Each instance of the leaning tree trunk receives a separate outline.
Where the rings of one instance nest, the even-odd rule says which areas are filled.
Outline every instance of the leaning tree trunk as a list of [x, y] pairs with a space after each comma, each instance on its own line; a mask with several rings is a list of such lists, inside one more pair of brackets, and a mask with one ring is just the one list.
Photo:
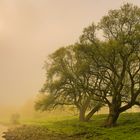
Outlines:
[[119, 110], [111, 107], [109, 109], [109, 114], [106, 121], [105, 122], [104, 126], [107, 127], [111, 127], [116, 126], [117, 120], [120, 114]]
[[89, 121], [91, 118], [102, 106], [101, 104], [97, 104], [86, 116], [85, 119], [85, 121]]

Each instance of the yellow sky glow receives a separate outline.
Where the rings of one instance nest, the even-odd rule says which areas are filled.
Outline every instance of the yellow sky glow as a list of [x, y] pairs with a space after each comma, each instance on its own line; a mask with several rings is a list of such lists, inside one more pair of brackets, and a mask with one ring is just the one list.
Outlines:
[[98, 22], [101, 17], [106, 14], [109, 9], [119, 8], [124, 2], [130, 2], [140, 6], [140, 0], [76, 0], [0, 0], [0, 105], [8, 104], [15, 105], [13, 104], [19, 105], [23, 104], [27, 99], [31, 98], [37, 94], [43, 84], [45, 77], [44, 78], [45, 72], [42, 68], [44, 61], [46, 58], [46, 56], [58, 48], [65, 45], [71, 44], [78, 40], [78, 38], [81, 33], [83, 28], [87, 26], [93, 22]]

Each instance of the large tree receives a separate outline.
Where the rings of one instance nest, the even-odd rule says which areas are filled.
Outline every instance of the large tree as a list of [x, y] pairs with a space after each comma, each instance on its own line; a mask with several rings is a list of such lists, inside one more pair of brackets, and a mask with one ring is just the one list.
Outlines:
[[117, 10], [113, 10], [109, 11], [108, 15], [103, 17], [100, 23], [99, 24], [99, 28], [103, 30], [104, 31], [104, 35], [108, 41], [107, 46], [105, 49], [106, 51], [106, 48], [108, 52], [100, 55], [103, 62], [104, 74], [102, 77], [109, 85], [110, 83], [110, 89], [108, 94], [110, 95], [110, 99], [108, 103], [109, 109], [109, 115], [106, 122], [105, 126], [110, 126], [115, 125], [120, 113], [132, 107], [134, 105], [139, 103], [137, 101], [140, 94], [140, 39], [140, 8], [131, 4], [126, 4], [121, 7], [121, 8]]
[[98, 70], [98, 74], [101, 80], [98, 90], [102, 92], [99, 96], [103, 96], [107, 99], [106, 102], [109, 108], [109, 114], [107, 119], [104, 125], [109, 127], [116, 125], [116, 122], [120, 114], [135, 105], [139, 105], [138, 99], [140, 94], [140, 38], [140, 8], [131, 4], [124, 4], [120, 9], [116, 10], [109, 10], [108, 15], [103, 17], [98, 25], [99, 29], [103, 30], [104, 36], [107, 39], [101, 44], [97, 45], [96, 49], [96, 54], [92, 52], [94, 65], [96, 64]]
[[[54, 107], [60, 105], [74, 105], [79, 111], [79, 119], [82, 121], [88, 121], [96, 111], [98, 111], [102, 105], [99, 101], [100, 101], [99, 97], [95, 96], [94, 93], [94, 89], [96, 82], [96, 78], [95, 80], [94, 75], [91, 74], [90, 61], [87, 60], [89, 59], [85, 59], [83, 55], [81, 55], [80, 51], [79, 46], [75, 44], [76, 45], [61, 48], [59, 49], [51, 55], [50, 54], [49, 59], [45, 65], [46, 73], [46, 81], [43, 87], [42, 92], [47, 93], [50, 95], [46, 95], [40, 100], [36, 103], [36, 108], [39, 109], [45, 110], [51, 108], [49, 107]], [[92, 94], [88, 92], [88, 88], [92, 88]]]
[[[93, 24], [85, 29], [80, 39], [80, 43], [85, 47], [90, 45], [93, 48], [89, 51], [84, 51], [88, 58], [92, 59], [92, 64], [96, 72], [91, 73], [96, 77], [98, 77], [98, 80], [94, 94], [100, 97], [104, 103], [108, 105], [109, 109], [109, 114], [104, 126], [110, 127], [116, 125], [117, 120], [120, 114], [135, 105], [139, 105], [140, 85], [140, 34], [140, 8], [131, 4], [124, 4], [120, 9], [116, 10], [110, 10], [107, 15], [103, 17], [97, 27]], [[95, 35], [96, 29], [102, 30], [105, 38], [104, 41], [99, 41]]]

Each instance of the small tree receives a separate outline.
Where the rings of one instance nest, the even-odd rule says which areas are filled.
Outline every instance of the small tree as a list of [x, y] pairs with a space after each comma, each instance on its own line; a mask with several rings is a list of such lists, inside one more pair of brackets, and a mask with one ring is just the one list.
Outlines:
[[20, 123], [20, 115], [17, 113], [14, 114], [13, 113], [10, 119], [11, 123], [15, 125]]

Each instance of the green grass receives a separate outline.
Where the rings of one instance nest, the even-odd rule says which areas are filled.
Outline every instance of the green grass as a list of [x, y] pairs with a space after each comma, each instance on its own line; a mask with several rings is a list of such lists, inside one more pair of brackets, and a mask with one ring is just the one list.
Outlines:
[[105, 120], [107, 116], [105, 115], [95, 115], [92, 120], [93, 121], [87, 122], [79, 122], [76, 117], [63, 117], [59, 118], [55, 117], [48, 119], [42, 119], [22, 120], [22, 124], [25, 124], [29, 126], [38, 126], [43, 128], [47, 128], [51, 133], [51, 131], [57, 133], [63, 134], [74, 140], [77, 140], [78, 138], [81, 140], [89, 139], [90, 140], [134, 140], [140, 140], [140, 113], [125, 113], [121, 115], [118, 121], [118, 125], [116, 127], [110, 128], [106, 128], [102, 127], [102, 125]]

